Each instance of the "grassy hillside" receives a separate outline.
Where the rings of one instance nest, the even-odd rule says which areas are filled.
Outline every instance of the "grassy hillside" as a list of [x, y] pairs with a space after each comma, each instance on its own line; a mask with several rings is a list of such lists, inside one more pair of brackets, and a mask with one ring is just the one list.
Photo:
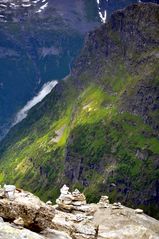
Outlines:
[[159, 65], [158, 57], [159, 31], [159, 7], [154, 4], [132, 5], [123, 11], [119, 11], [113, 15], [108, 23], [89, 35], [84, 48], [74, 66], [71, 77], [57, 85], [46, 99], [33, 108], [26, 119], [11, 130], [0, 147], [0, 183], [15, 183], [18, 187], [22, 187], [35, 193], [45, 200], [49, 199], [54, 200], [58, 194], [58, 189], [63, 183], [67, 183], [72, 187], [82, 188], [90, 201], [97, 201], [101, 194], [109, 194], [111, 200], [119, 200], [130, 206], [142, 207], [151, 215], [158, 217], [159, 187], [159, 141], [158, 137], [159, 83], [158, 73]]

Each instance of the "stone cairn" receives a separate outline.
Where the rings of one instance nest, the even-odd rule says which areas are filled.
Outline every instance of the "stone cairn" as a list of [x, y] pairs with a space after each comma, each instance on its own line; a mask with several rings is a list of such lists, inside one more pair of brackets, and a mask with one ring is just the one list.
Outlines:
[[119, 202], [115, 202], [117, 203], [113, 203], [112, 208], [113, 209], [123, 209], [123, 207], [121, 203]]
[[61, 193], [60, 197], [56, 200], [57, 206], [58, 204], [59, 209], [66, 211], [69, 211], [81, 209], [86, 205], [86, 199], [84, 194], [82, 193], [77, 189], [76, 189], [71, 193], [69, 190], [69, 186], [68, 188], [65, 184], [61, 189], [60, 191]]
[[109, 206], [109, 200], [108, 196], [101, 196], [100, 200], [98, 204], [100, 208], [108, 208]]
[[121, 203], [119, 202], [112, 203], [114, 204], [112, 206], [109, 201], [109, 197], [107, 196], [101, 196], [99, 203], [97, 204], [99, 207], [100, 208], [107, 208], [111, 207], [111, 209], [123, 209], [123, 207]]

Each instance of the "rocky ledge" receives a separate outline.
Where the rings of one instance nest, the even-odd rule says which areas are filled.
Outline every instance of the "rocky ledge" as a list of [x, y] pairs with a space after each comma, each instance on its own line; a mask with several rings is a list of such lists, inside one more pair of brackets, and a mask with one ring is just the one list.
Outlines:
[[65, 184], [61, 189], [61, 194], [56, 201], [57, 205], [52, 205], [51, 201], [44, 203], [37, 197], [30, 193], [17, 188], [13, 185], [5, 185], [0, 191], [0, 239], [6, 239], [10, 238], [15, 239], [46, 239], [44, 238], [53, 239], [135, 239], [133, 238], [142, 239], [159, 239], [159, 221], [156, 220], [144, 214], [142, 209], [132, 209], [126, 207], [117, 202], [111, 205], [107, 196], [102, 196], [98, 204], [87, 204], [86, 201], [85, 195], [77, 189], [71, 193]]

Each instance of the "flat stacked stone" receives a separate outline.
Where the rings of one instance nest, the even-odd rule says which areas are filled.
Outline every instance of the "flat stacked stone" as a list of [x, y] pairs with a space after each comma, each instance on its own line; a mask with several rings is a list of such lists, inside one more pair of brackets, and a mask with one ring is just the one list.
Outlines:
[[123, 207], [121, 203], [119, 202], [115, 203], [113, 203], [112, 208], [113, 209], [123, 209]]
[[86, 198], [84, 194], [83, 193], [79, 193], [81, 192], [77, 189], [74, 189], [76, 190], [72, 192], [72, 205], [77, 206], [85, 205], [86, 203]]

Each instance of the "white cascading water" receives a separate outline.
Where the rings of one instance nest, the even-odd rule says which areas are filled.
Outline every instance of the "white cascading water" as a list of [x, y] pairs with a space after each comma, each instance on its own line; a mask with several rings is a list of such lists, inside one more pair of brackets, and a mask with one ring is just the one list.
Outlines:
[[[107, 17], [107, 12], [105, 9], [103, 13], [101, 10], [100, 5], [100, 0], [97, 0], [98, 11], [99, 15], [100, 18], [102, 23], [106, 23]], [[107, 1], [109, 0], [105, 0]]]
[[45, 96], [47, 96], [56, 85], [59, 82], [55, 81], [50, 81], [52, 82], [48, 82], [44, 84], [42, 88], [37, 95], [27, 102], [25, 106], [16, 114], [14, 121], [12, 125], [12, 127], [23, 120], [23, 119], [27, 117], [28, 111], [37, 104], [43, 100]]

